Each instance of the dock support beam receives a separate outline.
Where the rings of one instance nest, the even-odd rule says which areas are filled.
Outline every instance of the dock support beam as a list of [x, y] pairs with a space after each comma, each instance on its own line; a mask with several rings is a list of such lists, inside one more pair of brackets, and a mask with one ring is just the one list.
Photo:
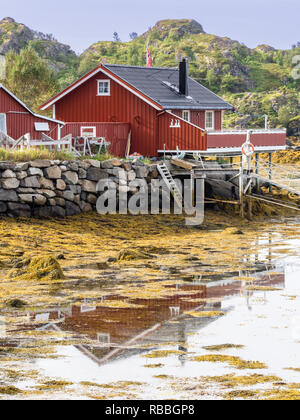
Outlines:
[[239, 189], [240, 207], [240, 215], [243, 219], [244, 217], [244, 178], [243, 174], [244, 172], [242, 164], [240, 168], [239, 181]]
[[[256, 153], [255, 158], [255, 172], [257, 176], [259, 173], [259, 155], [260, 154]], [[259, 180], [257, 177], [256, 184], [257, 192], [259, 189]]]
[[[272, 168], [273, 160], [273, 154], [271, 153], [269, 153], [269, 180], [272, 181], [273, 179], [273, 173], [272, 169], [274, 168]], [[272, 184], [270, 184], [269, 191], [271, 194], [273, 190]]]

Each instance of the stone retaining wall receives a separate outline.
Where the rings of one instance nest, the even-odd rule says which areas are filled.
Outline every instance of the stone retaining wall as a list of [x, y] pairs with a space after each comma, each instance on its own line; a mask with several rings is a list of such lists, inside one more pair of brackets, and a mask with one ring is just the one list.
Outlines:
[[116, 185], [117, 190], [128, 188], [126, 181], [122, 186], [122, 179], [134, 180], [138, 178], [143, 178], [149, 183], [159, 176], [155, 165], [149, 166], [140, 161], [132, 162], [123, 162], [117, 159], [101, 162], [95, 160], [79, 161], [59, 161], [39, 160], [24, 163], [0, 162], [0, 213], [12, 217], [65, 217], [95, 210], [98, 196], [96, 192], [97, 183], [101, 179], [108, 179]]

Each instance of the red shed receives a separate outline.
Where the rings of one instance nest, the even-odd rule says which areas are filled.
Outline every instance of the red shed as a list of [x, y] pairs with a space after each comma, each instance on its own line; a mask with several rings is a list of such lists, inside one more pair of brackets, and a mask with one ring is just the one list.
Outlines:
[[[178, 68], [162, 68], [101, 64], [44, 104], [41, 109], [53, 108], [53, 116], [65, 122], [64, 134], [72, 134], [77, 137], [80, 132], [87, 130], [92, 133], [94, 137], [105, 137], [112, 145], [112, 150], [118, 150], [124, 155], [126, 141], [108, 135], [112, 130], [106, 124], [129, 124], [132, 135], [131, 152], [138, 152], [145, 156], [156, 156], [164, 151], [176, 153], [177, 149], [188, 152], [197, 152], [206, 151], [209, 145], [210, 149], [235, 147], [238, 141], [239, 151], [246, 138], [243, 132], [239, 138], [233, 135], [230, 137], [217, 135], [216, 141], [211, 135], [216, 133], [222, 134], [222, 117], [223, 111], [235, 109], [231, 105], [193, 79], [188, 76], [188, 63], [184, 59]], [[285, 132], [281, 132], [279, 136], [270, 135], [260, 138], [264, 145], [285, 145]]]
[[64, 124], [63, 122], [36, 114], [30, 110], [27, 106], [0, 83], [0, 130], [14, 139], [17, 139], [26, 134], [29, 133], [32, 140], [40, 140], [43, 132], [54, 139], [58, 139], [60, 133], [60, 129]]

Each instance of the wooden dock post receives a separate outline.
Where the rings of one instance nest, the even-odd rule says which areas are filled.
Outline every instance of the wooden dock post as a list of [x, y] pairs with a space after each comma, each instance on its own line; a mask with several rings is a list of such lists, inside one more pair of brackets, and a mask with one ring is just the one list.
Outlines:
[[243, 166], [242, 164], [240, 168], [239, 181], [239, 190], [240, 208], [240, 215], [243, 219], [244, 217], [244, 175], [243, 177], [244, 171]]
[[[273, 161], [273, 154], [271, 153], [269, 153], [269, 180], [273, 181], [273, 167], [272, 169]], [[270, 182], [269, 192], [272, 193], [273, 191], [273, 187], [271, 183]]]
[[[255, 158], [255, 171], [256, 175], [259, 175], [259, 155], [260, 154], [256, 153]], [[256, 186], [258, 192], [259, 189], [259, 180], [257, 177], [256, 182]]]

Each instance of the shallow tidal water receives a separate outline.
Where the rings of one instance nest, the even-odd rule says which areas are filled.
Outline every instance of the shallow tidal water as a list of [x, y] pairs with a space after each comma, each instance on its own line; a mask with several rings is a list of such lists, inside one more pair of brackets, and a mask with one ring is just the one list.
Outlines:
[[160, 248], [158, 240], [147, 243], [148, 258], [100, 267], [98, 261], [77, 255], [74, 261], [65, 263], [66, 283], [55, 286], [43, 285], [40, 293], [47, 295], [47, 299], [37, 298], [36, 290], [28, 305], [21, 310], [8, 310], [2, 307], [0, 317], [0, 397], [7, 399], [155, 399], [300, 399], [300, 220], [292, 218], [286, 221], [269, 222], [259, 229], [248, 228], [244, 235], [228, 234], [223, 235], [220, 228], [212, 229], [211, 243], [198, 232], [193, 236], [187, 230], [177, 245], [162, 238], [165, 247]]

